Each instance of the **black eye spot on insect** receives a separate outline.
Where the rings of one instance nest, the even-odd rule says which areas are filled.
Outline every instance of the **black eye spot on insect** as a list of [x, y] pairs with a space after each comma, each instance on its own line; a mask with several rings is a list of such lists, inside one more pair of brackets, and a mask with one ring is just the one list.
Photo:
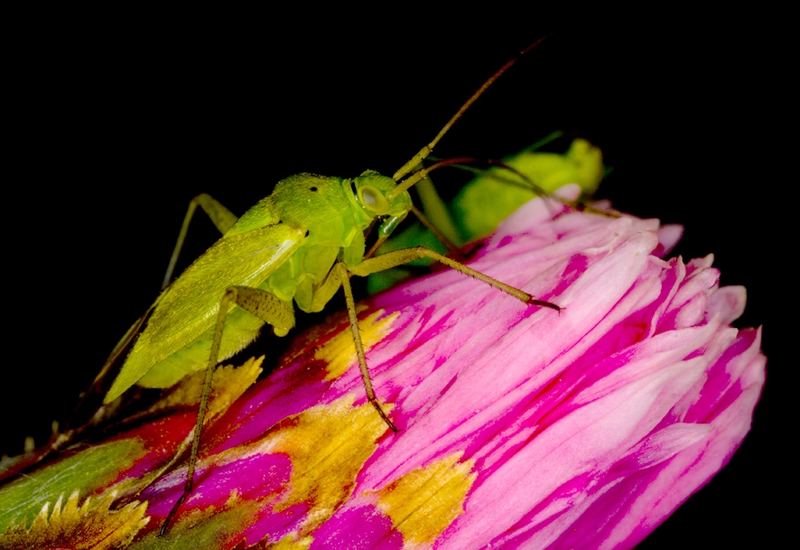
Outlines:
[[318, 191], [318, 187], [314, 186], [310, 187], [309, 190], [313, 192], [317, 192]]
[[308, 237], [310, 233], [311, 232], [307, 229], [305, 233], [304, 237]]

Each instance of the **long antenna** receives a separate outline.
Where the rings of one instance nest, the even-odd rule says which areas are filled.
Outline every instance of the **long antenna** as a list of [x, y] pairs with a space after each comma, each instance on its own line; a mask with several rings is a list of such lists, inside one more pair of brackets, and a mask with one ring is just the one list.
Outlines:
[[480, 97], [493, 85], [496, 80], [517, 63], [518, 60], [536, 48], [545, 40], [546, 36], [538, 39], [519, 52], [502, 66], [481, 85], [448, 121], [442, 128], [435, 137], [397, 171], [393, 176], [394, 181], [398, 181], [416, 169], [418, 165], [430, 155], [435, 147], [442, 138], [473, 104]]
[[[408, 189], [426, 177], [433, 171], [448, 166], [469, 169], [469, 165], [480, 163], [506, 170], [518, 177], [520, 181], [509, 180], [503, 177], [492, 176], [500, 181], [519, 186], [540, 196], [544, 199], [553, 199], [558, 203], [570, 206], [576, 206], [569, 201], [563, 200], [547, 192], [522, 172], [502, 161], [493, 159], [483, 159], [472, 157], [459, 157], [448, 159], [442, 159], [427, 167], [417, 170], [401, 181], [386, 195], [390, 199]], [[549, 202], [544, 204], [549, 208]]]
[[411, 187], [426, 177], [432, 172], [444, 167], [453, 165], [468, 164], [477, 160], [472, 157], [456, 157], [454, 158], [440, 160], [429, 166], [418, 170], [410, 175], [405, 179], [398, 182], [397, 186], [390, 191], [386, 196], [390, 200]]

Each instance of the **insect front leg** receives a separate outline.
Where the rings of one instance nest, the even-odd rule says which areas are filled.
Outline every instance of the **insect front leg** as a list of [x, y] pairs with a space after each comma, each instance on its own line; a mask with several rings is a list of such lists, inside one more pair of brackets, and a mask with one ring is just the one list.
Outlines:
[[443, 246], [447, 249], [450, 254], [461, 254], [461, 249], [456, 243], [458, 239], [452, 239], [435, 224], [431, 220], [426, 217], [424, 213], [412, 205], [411, 212], [425, 228], [429, 230]]
[[215, 199], [206, 193], [195, 196], [190, 202], [185, 216], [171, 257], [162, 283], [162, 290], [167, 287], [172, 278], [173, 273], [195, 211], [198, 205], [204, 211], [217, 229], [223, 234], [227, 232], [237, 221], [237, 217], [224, 206]]
[[441, 242], [449, 249], [451, 249], [451, 243], [459, 243], [461, 238], [454, 221], [447, 206], [438, 193], [430, 177], [426, 177], [415, 186], [422, 205], [422, 209], [427, 220], [423, 220], [418, 214], [414, 213], [427, 228], [426, 221], [429, 219], [434, 233]]
[[[410, 211], [425, 228], [432, 233], [436, 240], [444, 246], [450, 254], [457, 255], [461, 254], [460, 244], [462, 241], [446, 206], [438, 194], [430, 178], [426, 177], [418, 183], [416, 188], [423, 205], [422, 211], [412, 205]], [[378, 238], [366, 253], [364, 257], [369, 258], [373, 257], [390, 237], [390, 232], [384, 223], [382, 224]]]
[[[206, 370], [197, 417], [191, 438], [191, 449], [185, 484], [181, 495], [173, 506], [161, 527], [160, 534], [164, 535], [178, 510], [192, 490], [200, 442], [200, 437], [207, 410], [214, 370], [217, 365], [226, 316], [233, 305], [237, 305], [272, 326], [276, 335], [285, 336], [295, 324], [294, 310], [292, 304], [284, 301], [264, 290], [242, 286], [234, 286], [227, 289], [220, 303], [214, 330], [208, 364]], [[178, 460], [184, 449], [182, 445], [168, 466], [172, 466]]]
[[350, 273], [360, 276], [367, 276], [374, 273], [402, 265], [417, 259], [426, 258], [432, 259], [460, 272], [483, 282], [527, 304], [532, 304], [560, 311], [561, 307], [553, 303], [537, 299], [522, 290], [502, 282], [490, 276], [475, 270], [463, 264], [424, 247], [415, 247], [393, 251], [373, 258], [367, 259], [355, 266], [349, 268]]

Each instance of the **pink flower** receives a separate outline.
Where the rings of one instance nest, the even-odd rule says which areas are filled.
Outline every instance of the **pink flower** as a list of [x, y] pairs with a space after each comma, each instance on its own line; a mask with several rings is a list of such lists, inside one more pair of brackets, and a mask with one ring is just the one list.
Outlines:
[[[629, 548], [641, 540], [726, 463], [747, 432], [765, 375], [759, 330], [730, 327], [743, 310], [746, 292], [740, 287], [721, 287], [710, 257], [689, 261], [660, 259], [681, 235], [678, 228], [632, 217], [612, 218], [571, 211], [535, 199], [510, 216], [476, 254], [471, 266], [565, 308], [560, 312], [525, 305], [454, 271], [444, 270], [386, 292], [365, 303], [360, 315], [375, 390], [400, 430], [391, 434], [366, 401], [355, 363], [348, 328], [343, 315], [296, 339], [277, 371], [251, 389], [206, 430], [195, 490], [181, 510], [169, 536], [213, 540], [219, 548], [278, 541], [313, 548], [491, 547], [560, 548]], [[143, 454], [103, 489], [123, 487], [164, 462], [191, 425], [194, 413], [185, 411], [116, 438], [144, 441]], [[180, 492], [185, 466], [163, 477], [141, 494], [151, 520], [138, 537], [150, 540]]]

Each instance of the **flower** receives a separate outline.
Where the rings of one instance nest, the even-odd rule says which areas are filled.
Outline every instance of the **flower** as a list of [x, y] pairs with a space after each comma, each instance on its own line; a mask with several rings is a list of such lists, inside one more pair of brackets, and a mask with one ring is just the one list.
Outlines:
[[[276, 372], [255, 385], [206, 426], [193, 492], [182, 507], [166, 540], [186, 541], [185, 546], [223, 548], [267, 542], [307, 548], [496, 547], [629, 548], [641, 540], [726, 463], [747, 432], [765, 378], [759, 331], [729, 326], [742, 312], [746, 295], [741, 287], [720, 287], [711, 257], [684, 262], [679, 258], [661, 259], [679, 238], [681, 229], [627, 216], [615, 218], [574, 211], [537, 198], [510, 216], [476, 253], [470, 266], [564, 307], [561, 312], [523, 304], [455, 271], [443, 270], [395, 288], [363, 303], [359, 316], [375, 391], [400, 430], [392, 434], [365, 399], [346, 318], [341, 315], [295, 339]], [[93, 451], [94, 477], [81, 483], [82, 493], [132, 493], [153, 477], [191, 428], [195, 412], [190, 407], [66, 459], [84, 465]], [[181, 492], [186, 466], [159, 478], [136, 497], [147, 504], [148, 523], [133, 546], [154, 544], [157, 528]], [[0, 526], [31, 520], [44, 501], [32, 504], [24, 516], [0, 518]], [[39, 487], [59, 474], [45, 469]], [[250, 361], [242, 376], [253, 377], [257, 364]], [[54, 501], [59, 494], [42, 490], [41, 498]]]

